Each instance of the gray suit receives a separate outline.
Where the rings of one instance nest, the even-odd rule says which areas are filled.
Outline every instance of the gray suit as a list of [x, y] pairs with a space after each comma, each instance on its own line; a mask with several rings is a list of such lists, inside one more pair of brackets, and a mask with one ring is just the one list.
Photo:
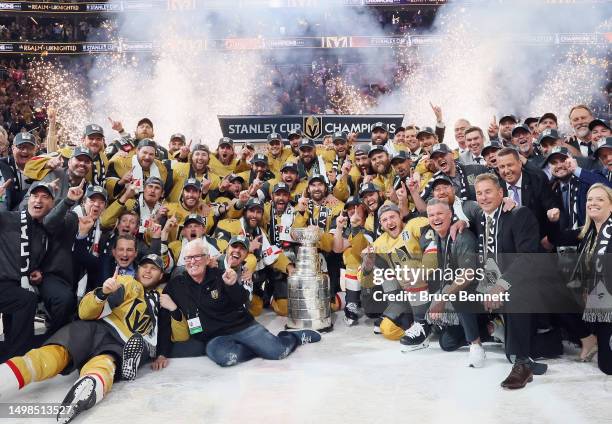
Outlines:
[[476, 161], [472, 152], [468, 150], [468, 151], [465, 152], [459, 155], [459, 162], [464, 165], [478, 164], [482, 165], [486, 165], [486, 163], [481, 154], [480, 159], [480, 164]]

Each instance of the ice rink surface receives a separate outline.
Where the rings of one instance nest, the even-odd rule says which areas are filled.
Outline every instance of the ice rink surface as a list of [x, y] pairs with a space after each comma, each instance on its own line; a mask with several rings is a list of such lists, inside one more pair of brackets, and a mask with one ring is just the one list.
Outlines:
[[[371, 321], [348, 328], [337, 313], [334, 331], [323, 336], [322, 342], [301, 347], [284, 361], [269, 361], [258, 359], [230, 368], [221, 368], [205, 357], [171, 360], [169, 368], [156, 373], [147, 365], [141, 369], [135, 382], [117, 382], [108, 396], [93, 409], [82, 414], [73, 422], [90, 424], [191, 423], [213, 424], [278, 423], [443, 423], [612, 423], [612, 378], [601, 374], [595, 363], [585, 364], [573, 362], [578, 350], [573, 350], [562, 359], [546, 361], [550, 367], [546, 375], [537, 377], [522, 391], [505, 391], [498, 386], [511, 370], [500, 345], [486, 344], [487, 359], [484, 369], [471, 369], [466, 366], [468, 348], [452, 353], [443, 352], [434, 340], [428, 349], [401, 354], [399, 342], [392, 342], [373, 334]], [[16, 402], [60, 402], [77, 377], [76, 373], [69, 376], [59, 376], [50, 381], [32, 384], [12, 400]], [[258, 318], [273, 334], [281, 330], [285, 321], [269, 312]], [[55, 421], [40, 419], [0, 420], [17, 423], [42, 423]]]

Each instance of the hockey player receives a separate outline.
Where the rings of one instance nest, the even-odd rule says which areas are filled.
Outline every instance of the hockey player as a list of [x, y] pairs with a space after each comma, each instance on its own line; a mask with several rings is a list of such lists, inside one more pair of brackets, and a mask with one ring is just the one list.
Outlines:
[[88, 293], [79, 304], [79, 321], [72, 322], [61, 329], [40, 348], [31, 350], [21, 357], [14, 357], [0, 366], [0, 399], [5, 399], [32, 382], [49, 379], [59, 374], [69, 374], [75, 369], [80, 369], [80, 377], [68, 393], [62, 403], [63, 407], [57, 417], [59, 422], [67, 423], [81, 412], [94, 406], [111, 390], [117, 366], [121, 370], [119, 374], [126, 379], [134, 379], [142, 355], [153, 355], [157, 341], [157, 318], [159, 306], [159, 294], [155, 289], [162, 277], [163, 267], [161, 258], [156, 255], [149, 255], [141, 260], [136, 279], [132, 277], [115, 275], [105, 281], [102, 287]]

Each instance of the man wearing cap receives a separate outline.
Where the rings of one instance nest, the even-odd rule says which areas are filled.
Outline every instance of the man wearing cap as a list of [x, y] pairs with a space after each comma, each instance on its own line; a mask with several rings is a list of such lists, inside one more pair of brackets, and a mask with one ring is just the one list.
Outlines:
[[486, 161], [486, 165], [492, 173], [497, 167], [497, 152], [503, 148], [502, 144], [498, 141], [494, 140], [484, 147], [482, 151], [482, 155]]
[[190, 178], [184, 182], [181, 198], [179, 202], [165, 202], [162, 207], [159, 213], [160, 220], [164, 216], [168, 217], [175, 216], [178, 223], [178, 228], [169, 235], [169, 240], [173, 241], [177, 239], [186, 217], [191, 214], [198, 214], [202, 216], [205, 224], [206, 234], [209, 234], [215, 223], [215, 216], [214, 209], [202, 199], [201, 193], [202, 187], [200, 182], [194, 178]]
[[[432, 162], [435, 164], [437, 171], [432, 178], [434, 178], [440, 175], [444, 175], [451, 179], [457, 196], [463, 201], [468, 199], [475, 200], [474, 180], [476, 176], [481, 173], [487, 172], [487, 166], [475, 164], [469, 165], [464, 165], [457, 163], [454, 159], [453, 152], [444, 144], [438, 144], [433, 146], [431, 157]], [[421, 194], [421, 198], [426, 201], [430, 198], [432, 193], [431, 186], [433, 179], [431, 179]]]
[[181, 161], [188, 159], [186, 158], [178, 158], [177, 155], [180, 151], [182, 147], [186, 146], [186, 140], [185, 136], [181, 133], [175, 133], [170, 136], [168, 151], [168, 156], [173, 159]]
[[359, 192], [359, 188], [367, 175], [371, 175], [366, 178], [373, 178], [373, 173], [370, 164], [370, 159], [368, 156], [370, 149], [369, 145], [365, 144], [361, 144], [356, 146], [353, 150], [353, 161], [345, 161], [340, 169], [340, 175], [336, 175], [336, 182], [333, 188], [333, 193], [335, 197], [344, 202], [350, 196], [357, 196]]
[[555, 147], [546, 158], [545, 165], [549, 165], [553, 177], [550, 183], [553, 192], [557, 199], [557, 203], [563, 205], [559, 214], [553, 211], [548, 214], [549, 219], [553, 222], [559, 220], [560, 224], [561, 230], [576, 229], [584, 225], [585, 218], [587, 193], [590, 186], [598, 182], [610, 186], [612, 185], [603, 175], [580, 168], [574, 158], [570, 154], [567, 148], [563, 147]]
[[[368, 154], [370, 161], [370, 165], [375, 177], [370, 181], [382, 189], [384, 193], [388, 193], [393, 187], [393, 183], [395, 175], [391, 166], [389, 153], [381, 146], [375, 145], [370, 150]], [[395, 151], [394, 155], [398, 153]]]
[[269, 169], [268, 158], [264, 153], [256, 153], [251, 160], [251, 170], [240, 173], [239, 175], [244, 179], [245, 183], [244, 189], [250, 188], [255, 191], [260, 189], [264, 192], [270, 190], [263, 187], [264, 183], [268, 181], [276, 178], [275, 174]]
[[279, 133], [270, 133], [267, 137], [268, 146], [267, 151], [267, 157], [269, 165], [269, 169], [276, 175], [280, 175], [281, 168], [293, 154], [290, 147], [284, 147], [282, 137]]
[[389, 134], [388, 129], [388, 125], [382, 122], [377, 122], [373, 124], [371, 132], [371, 140], [370, 147], [373, 148], [376, 146], [379, 146], [387, 151], [391, 156], [397, 152], [391, 142], [390, 144], [388, 141]]
[[599, 141], [608, 137], [612, 136], [612, 132], [609, 123], [602, 119], [593, 119], [589, 124], [589, 129], [591, 132], [591, 142], [596, 147]]
[[131, 183], [126, 186], [126, 188], [119, 198], [109, 205], [100, 218], [100, 224], [103, 229], [111, 229], [115, 226], [120, 215], [126, 210], [131, 211], [137, 214], [139, 219], [138, 232], [139, 237], [142, 241], [146, 229], [156, 217], [162, 206], [161, 201], [163, 197], [163, 183], [158, 177], [150, 177], [145, 181], [143, 191], [139, 193], [137, 187]]
[[468, 150], [459, 156], [459, 162], [464, 165], [474, 164], [483, 165], [486, 163], [482, 153], [484, 146], [484, 132], [478, 127], [468, 127], [465, 131], [464, 136], [465, 144]]
[[[348, 326], [356, 325], [361, 315], [362, 298], [368, 296], [368, 290], [363, 291], [358, 276], [358, 271], [362, 261], [361, 252], [374, 241], [375, 237], [373, 233], [365, 228], [366, 219], [368, 215], [365, 207], [359, 197], [353, 196], [346, 201], [344, 212], [336, 218], [335, 228], [330, 231], [334, 236], [333, 251], [338, 254], [342, 254], [344, 267], [341, 271], [341, 287], [345, 287], [345, 295], [346, 304], [344, 311], [345, 315], [344, 320]], [[369, 298], [363, 301], [364, 306], [368, 304]]]
[[[205, 234], [206, 229], [204, 220], [199, 214], [190, 214], [184, 220], [179, 239], [168, 243], [169, 234], [178, 223], [177, 219], [174, 217], [168, 219], [161, 233], [161, 240], [162, 244], [161, 248], [162, 256], [165, 266], [165, 272], [174, 277], [181, 274], [185, 268], [185, 264], [183, 248], [187, 243], [198, 238], [204, 240], [207, 244], [210, 254], [212, 258], [217, 258], [228, 246], [226, 241], [209, 236]], [[255, 264], [253, 260], [253, 270]]]
[[291, 157], [288, 159], [295, 158], [299, 158], [299, 148], [301, 141], [303, 137], [301, 130], [298, 129], [288, 134], [289, 147], [288, 149], [291, 153]]
[[495, 122], [495, 118], [491, 123], [488, 129], [488, 133], [490, 141], [495, 140], [499, 141], [505, 146], [509, 146], [511, 143], [511, 134], [512, 130], [519, 122], [517, 118], [513, 115], [505, 115], [500, 118], [499, 123]]
[[175, 202], [179, 200], [185, 180], [192, 178], [198, 179], [202, 185], [202, 193], [203, 197], [214, 198], [219, 196], [217, 190], [221, 181], [219, 176], [212, 171], [209, 165], [210, 161], [210, 151], [207, 145], [203, 144], [196, 144], [192, 149], [190, 156], [186, 162], [174, 161], [171, 162], [172, 173], [174, 185], [170, 193], [166, 196], [168, 201]]
[[[377, 216], [380, 221], [383, 232], [371, 245], [366, 251], [359, 277], [359, 281], [365, 286], [371, 284], [382, 286], [382, 290], [385, 295], [397, 295], [405, 291], [414, 293], [427, 292], [427, 286], [426, 281], [420, 277], [409, 279], [407, 275], [388, 278], [380, 278], [385, 269], [395, 269], [397, 265], [405, 269], [420, 268], [422, 259], [422, 252], [419, 245], [419, 239], [421, 235], [421, 228], [427, 225], [427, 219], [422, 217], [413, 219], [404, 224], [401, 218], [399, 206], [391, 203], [386, 203], [379, 208]], [[418, 296], [414, 299], [391, 299], [377, 295], [374, 299], [377, 303], [381, 302], [385, 305], [380, 330], [384, 337], [390, 340], [400, 340], [413, 327], [410, 340], [410, 345], [413, 349], [424, 347], [429, 335], [429, 327], [424, 321], [425, 315], [429, 302], [420, 301]]]
[[307, 180], [300, 180], [298, 166], [296, 162], [287, 162], [281, 167], [280, 174], [280, 179], [269, 181], [269, 187], [270, 191], [265, 198], [266, 201], [270, 200], [272, 196], [272, 190], [275, 184], [282, 182], [288, 186], [290, 190], [291, 202], [296, 203], [303, 193], [308, 184]]
[[140, 191], [148, 177], [158, 177], [164, 184], [164, 193], [170, 193], [174, 184], [171, 170], [169, 165], [164, 165], [160, 160], [156, 159], [156, 154], [157, 144], [151, 139], [146, 138], [139, 141], [136, 154], [127, 157], [117, 156], [113, 157], [109, 164], [108, 176], [106, 180], [106, 188], [110, 198], [115, 199], [119, 197], [128, 183], [134, 183], [136, 188]]
[[[228, 205], [234, 200], [238, 198], [243, 189], [245, 182], [244, 178], [237, 174], [232, 173], [227, 175], [221, 180], [218, 188], [209, 193], [209, 198], [217, 204]], [[224, 212], [222, 208], [223, 213], [220, 213], [222, 216]]]
[[594, 155], [598, 162], [594, 169], [598, 169], [608, 180], [608, 181], [612, 182], [612, 137], [607, 137], [600, 141], [594, 153]]
[[1, 390], [0, 395], [4, 397], [17, 391], [30, 383], [50, 379], [61, 373], [68, 375], [78, 368], [80, 376], [61, 403], [68, 407], [56, 417], [59, 422], [69, 422], [83, 411], [91, 408], [103, 399], [111, 389], [116, 376], [133, 381], [140, 364], [154, 354], [158, 329], [158, 309], [167, 307], [166, 303], [160, 303], [160, 296], [157, 287], [163, 276], [163, 265], [159, 256], [150, 254], [140, 262], [136, 277], [114, 275], [105, 281], [102, 287], [88, 293], [79, 304], [79, 319], [62, 328], [40, 348], [29, 351], [22, 357], [13, 357], [0, 367]]
[[7, 199], [11, 201], [7, 209], [12, 210], [16, 209], [19, 205], [27, 192], [30, 185], [28, 178], [25, 174], [25, 166], [34, 156], [36, 152], [36, 143], [33, 136], [29, 133], [20, 132], [14, 137], [11, 150], [12, 154], [5, 158], [1, 158], [0, 160], [9, 166], [11, 172], [4, 176], [4, 181], [12, 180], [12, 184], [8, 189]]
[[534, 166], [540, 168], [544, 160], [544, 158], [533, 144], [533, 136], [527, 125], [522, 124], [514, 127], [511, 133], [511, 143], [518, 151], [523, 159], [521, 159], [523, 163], [529, 163]]
[[300, 180], [308, 179], [313, 175], [327, 175], [327, 168], [325, 162], [321, 156], [317, 154], [315, 142], [307, 138], [302, 138], [299, 147], [299, 158], [295, 162], [298, 168], [298, 173]]
[[[14, 355], [21, 355], [29, 349], [34, 333], [34, 318], [38, 299], [36, 286], [41, 283], [44, 276], [41, 271], [45, 256], [48, 250], [49, 238], [58, 234], [62, 229], [64, 217], [69, 210], [83, 195], [82, 187], [78, 186], [69, 189], [67, 196], [54, 207], [54, 190], [46, 183], [36, 182], [32, 184], [27, 206], [18, 211], [8, 211], [0, 212], [0, 311], [3, 315], [5, 340], [0, 353], [0, 362]], [[44, 290], [40, 293], [45, 301], [52, 294]], [[6, 188], [2, 186], [0, 190], [0, 196]]]
[[[238, 219], [224, 219], [218, 222], [215, 236], [228, 242], [234, 235], [246, 236], [250, 242], [250, 253], [255, 257], [257, 274], [253, 276], [255, 294], [263, 298], [263, 293], [259, 285], [269, 277], [269, 266], [284, 275], [281, 281], [279, 274], [274, 274], [278, 279], [269, 282], [274, 285], [275, 295], [280, 296], [274, 298], [270, 304], [276, 313], [283, 316], [287, 316], [286, 281], [286, 275], [293, 269], [293, 265], [281, 249], [275, 244], [271, 243], [267, 232], [263, 226], [265, 209], [263, 202], [251, 197], [243, 207], [243, 216]], [[261, 310], [259, 304], [255, 304], [254, 311]]]
[[592, 156], [595, 147], [592, 143], [590, 130], [589, 129], [589, 125], [593, 120], [593, 116], [592, 112], [588, 106], [581, 104], [571, 107], [569, 114], [569, 121], [574, 131], [574, 135], [568, 139], [568, 143], [577, 149], [579, 149], [582, 155], [586, 157]]
[[37, 180], [43, 180], [47, 174], [59, 168], [66, 167], [69, 160], [74, 156], [74, 152], [81, 147], [89, 150], [92, 162], [92, 165], [86, 176], [88, 182], [95, 185], [103, 185], [105, 180], [109, 161], [104, 151], [104, 147], [105, 141], [103, 128], [96, 124], [89, 124], [85, 128], [81, 142], [81, 146], [73, 147], [67, 146], [56, 151], [50, 150], [44, 155], [35, 157], [27, 163], [24, 172], [30, 179]]
[[253, 152], [245, 145], [242, 149], [238, 158], [234, 148], [234, 141], [228, 137], [222, 137], [219, 141], [216, 151], [210, 157], [210, 161], [209, 166], [213, 173], [222, 178], [231, 173], [238, 173], [246, 171], [250, 169], [248, 161]]
[[[112, 129], [118, 132], [121, 137], [120, 139], [115, 141], [108, 146], [105, 152], [109, 160], [113, 158], [117, 152], [121, 151], [129, 155], [133, 154], [135, 148], [137, 148], [140, 141], [146, 139], [154, 139], [155, 136], [152, 121], [148, 118], [145, 117], [138, 121], [133, 139], [124, 129], [120, 121], [114, 121], [109, 119], [112, 125]], [[168, 151], [166, 148], [157, 144], [155, 146], [155, 154], [157, 159], [161, 161], [169, 158]]]
[[547, 112], [540, 117], [538, 121], [538, 133], [541, 134], [543, 130], [548, 129], [553, 129], [558, 130], [558, 122], [557, 118], [555, 114], [550, 112]]
[[524, 120], [524, 124], [527, 125], [531, 132], [534, 139], [536, 139], [539, 135], [538, 124], [539, 118], [537, 117], [529, 117]]
[[[78, 186], [84, 181], [84, 187], [89, 186], [86, 176], [91, 173], [93, 156], [89, 148], [82, 146], [78, 146], [74, 149], [72, 157], [67, 162], [67, 166], [65, 169], [61, 166], [48, 173], [42, 178], [41, 182], [51, 183], [55, 191], [56, 199], [61, 199], [65, 197], [69, 188]], [[27, 203], [27, 194], [21, 204]]]
[[365, 225], [366, 229], [373, 232], [376, 238], [382, 234], [382, 230], [380, 226], [380, 222], [377, 218], [377, 212], [379, 208], [385, 200], [381, 194], [381, 188], [370, 182], [361, 185], [359, 191], [359, 197], [363, 203], [368, 214]]

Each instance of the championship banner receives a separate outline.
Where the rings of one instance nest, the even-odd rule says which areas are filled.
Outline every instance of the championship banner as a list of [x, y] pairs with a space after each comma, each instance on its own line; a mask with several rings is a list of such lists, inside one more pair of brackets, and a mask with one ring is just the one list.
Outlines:
[[370, 141], [370, 134], [375, 123], [380, 122], [387, 124], [390, 133], [395, 132], [396, 128], [402, 125], [404, 114], [398, 115], [235, 115], [219, 115], [218, 117], [223, 136], [232, 138], [233, 140], [252, 141], [266, 140], [268, 134], [274, 132], [279, 133], [285, 140], [292, 131], [300, 130], [307, 137], [314, 140], [320, 139], [325, 135], [330, 135], [336, 132], [343, 132], [347, 134], [351, 132], [358, 133], [358, 141]]

